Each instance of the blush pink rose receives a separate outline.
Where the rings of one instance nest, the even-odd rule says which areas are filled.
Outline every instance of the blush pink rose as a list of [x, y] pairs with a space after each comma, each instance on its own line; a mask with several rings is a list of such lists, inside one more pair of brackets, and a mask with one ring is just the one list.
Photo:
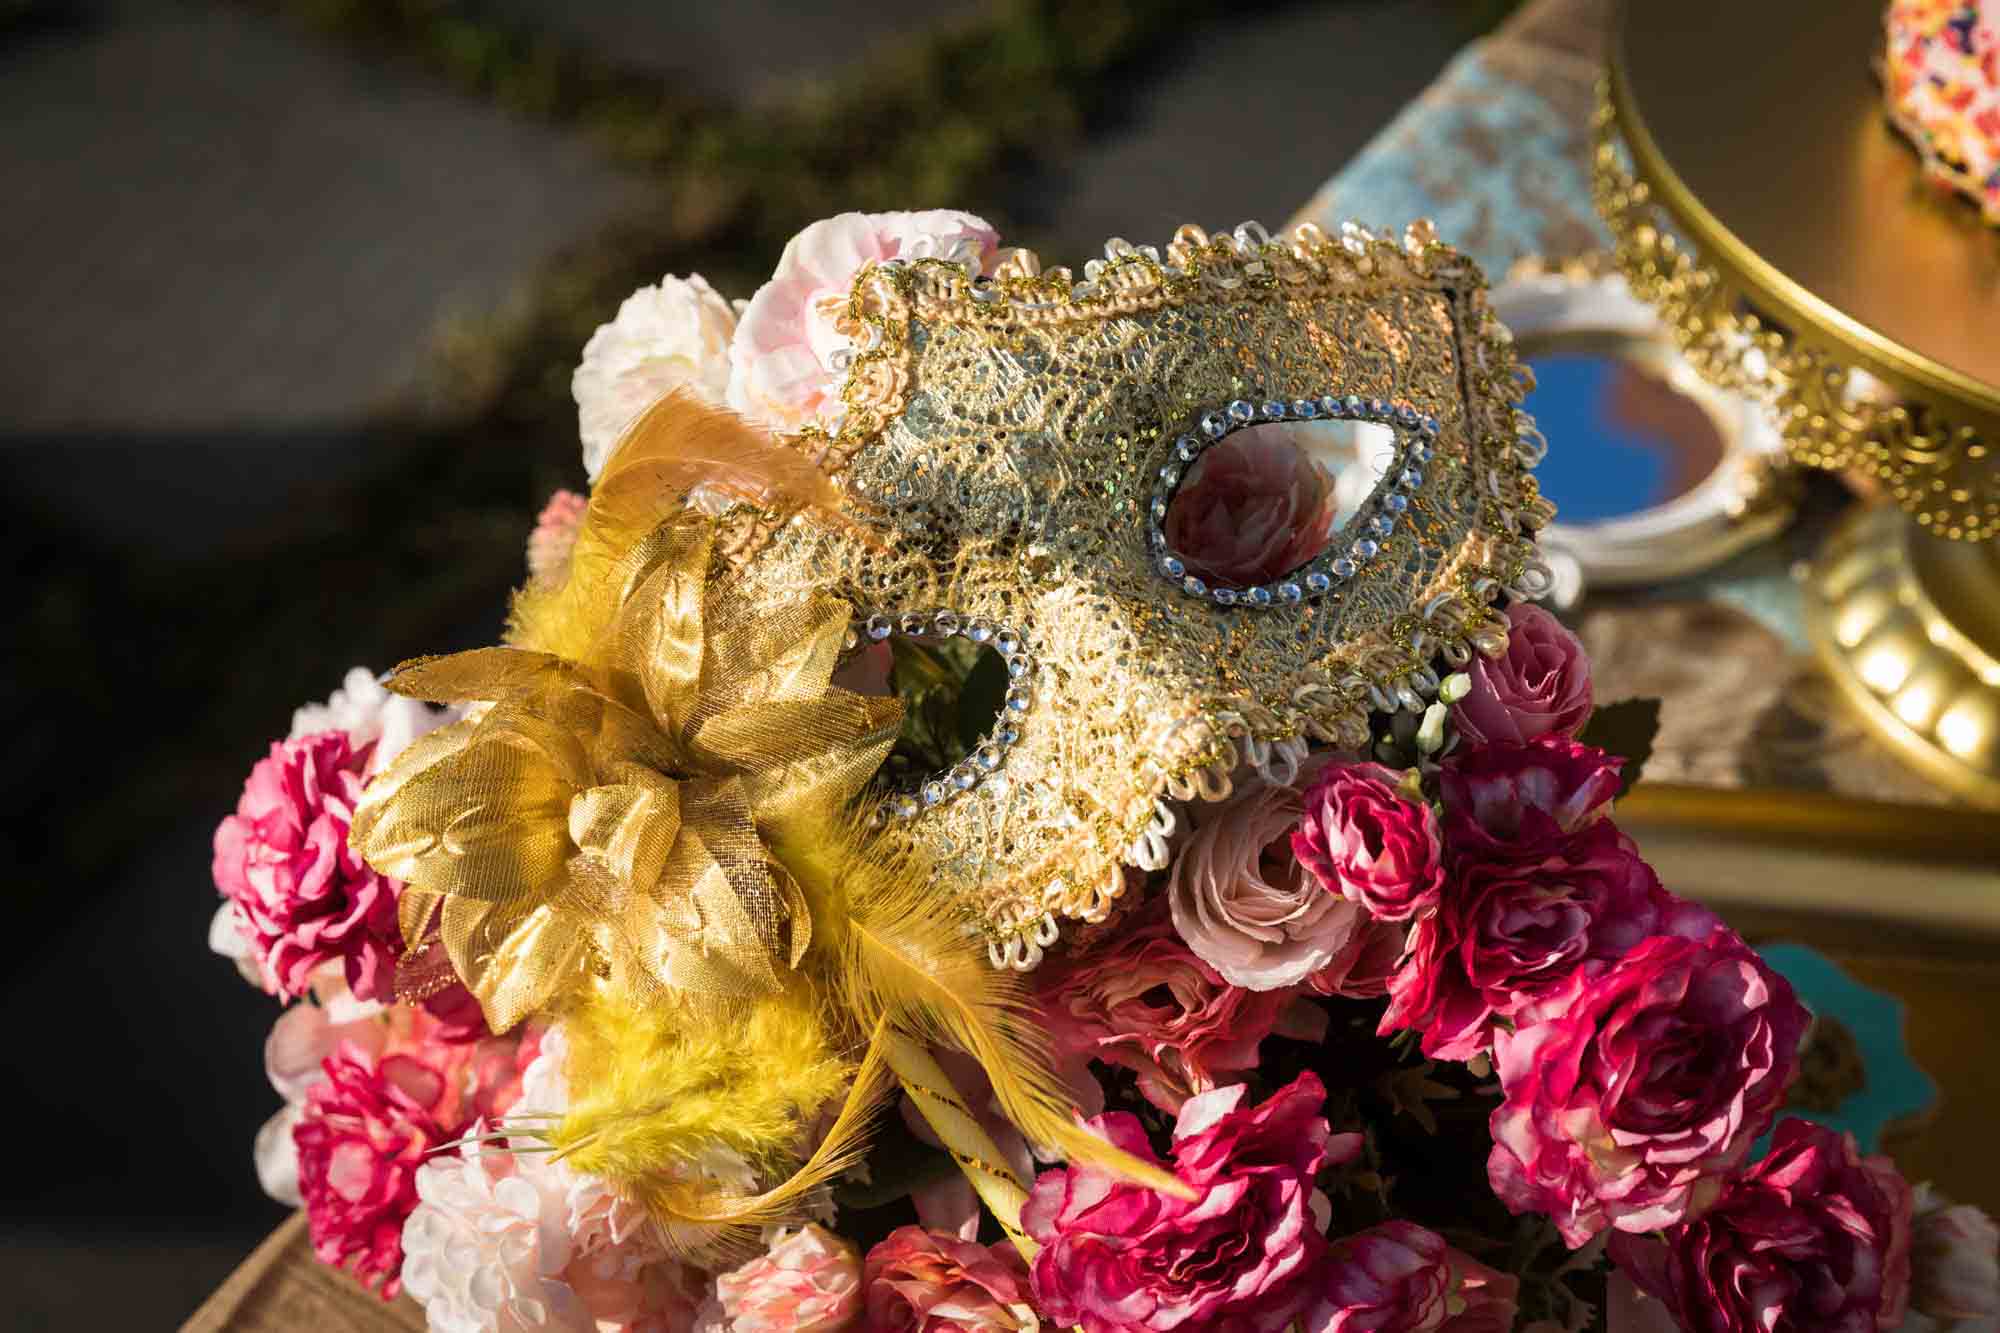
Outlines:
[[1781, 1123], [1763, 1160], [1726, 1183], [1710, 1209], [1656, 1238], [1618, 1235], [1610, 1243], [1614, 1259], [1640, 1288], [1663, 1303], [1689, 1333], [1867, 1333], [1895, 1329], [1903, 1320], [1909, 1288], [1911, 1190], [1886, 1157], [1861, 1157], [1852, 1137], [1798, 1119]]
[[1168, 914], [1151, 909], [1094, 948], [1060, 966], [1045, 965], [1050, 974], [1040, 995], [1045, 1026], [1059, 1056], [1072, 1063], [1091, 1058], [1135, 1070], [1140, 1092], [1157, 1107], [1174, 1114], [1190, 1096], [1214, 1089], [1222, 1076], [1257, 1067], [1259, 1043], [1273, 1031], [1289, 998], [1278, 992], [1258, 992], [1231, 985], [1179, 937]]
[[862, 1308], [861, 1259], [852, 1245], [813, 1223], [798, 1229], [778, 1231], [763, 1255], [717, 1277], [715, 1299], [720, 1312], [705, 1319], [705, 1326], [732, 1333], [837, 1333], [854, 1327]]
[[1301, 818], [1290, 842], [1297, 860], [1329, 890], [1360, 905], [1377, 920], [1401, 921], [1432, 909], [1444, 883], [1443, 854], [1438, 821], [1428, 804], [1402, 795], [1400, 774], [1377, 763], [1329, 765], [1304, 793]]
[[1532, 844], [1544, 844], [1574, 834], [1603, 816], [1620, 791], [1624, 759], [1562, 737], [1546, 737], [1525, 745], [1493, 745], [1462, 749], [1443, 765], [1440, 775], [1446, 842], [1457, 855], [1486, 851], [1513, 852]]
[[1533, 604], [1515, 603], [1506, 610], [1509, 631], [1506, 651], [1494, 658], [1476, 656], [1469, 669], [1470, 691], [1452, 707], [1452, 719], [1460, 735], [1472, 745], [1520, 744], [1548, 735], [1574, 737], [1588, 721], [1594, 707], [1590, 664], [1581, 642], [1550, 613]]
[[1661, 935], [1644, 941], [1602, 976], [1577, 976], [1570, 996], [1549, 1004], [1547, 1020], [1495, 1038], [1495, 1055], [1505, 1099], [1491, 1116], [1490, 1184], [1511, 1211], [1544, 1213], [1574, 1248], [1608, 1227], [1633, 1232], [1657, 1230], [1702, 1209], [1784, 1101], [1808, 1018], [1789, 985], [1724, 927], [1703, 940]]
[[1315, 558], [1326, 548], [1336, 512], [1334, 480], [1311, 456], [1290, 427], [1270, 423], [1239, 432], [1206, 450], [1187, 472], [1164, 518], [1168, 547], [1196, 574], [1217, 585], [1244, 587], [1272, 581]]
[[1912, 1246], [1912, 1309], [1936, 1320], [1993, 1320], [2000, 1315], [2000, 1230], [1983, 1210], [1973, 1205], [1950, 1205], [1937, 1198], [1927, 1186], [1917, 1187]]
[[345, 732], [327, 731], [273, 744], [270, 754], [254, 766], [234, 814], [222, 820], [214, 835], [213, 880], [234, 906], [239, 929], [252, 948], [265, 989], [287, 999], [307, 993], [316, 967], [333, 958], [342, 963], [351, 992], [362, 999], [392, 999], [395, 962], [403, 950], [396, 909], [402, 884], [379, 875], [348, 846], [348, 830], [365, 780], [373, 746], [354, 746]]
[[[1326, 1091], [1308, 1072], [1257, 1106], [1247, 1106], [1247, 1089], [1233, 1086], [1193, 1097], [1183, 1105], [1174, 1131], [1172, 1171], [1198, 1193], [1187, 1202], [1090, 1168], [1066, 1168], [1040, 1174], [1022, 1211], [1022, 1227], [1042, 1247], [1031, 1265], [1036, 1296], [1047, 1321], [1093, 1333], [1160, 1333], [1218, 1329], [1273, 1333], [1288, 1329], [1312, 1298], [1311, 1277], [1324, 1246], [1311, 1206], [1314, 1177], [1323, 1166], [1351, 1161], [1360, 1151], [1360, 1135], [1332, 1136], [1320, 1112]], [[1091, 1127], [1118, 1146], [1150, 1163], [1158, 1161], [1137, 1118], [1121, 1111], [1092, 1119]]]
[[377, 1056], [355, 1043], [345, 1042], [324, 1064], [325, 1079], [307, 1089], [304, 1110], [292, 1132], [298, 1160], [299, 1183], [315, 1255], [329, 1265], [349, 1268], [357, 1278], [390, 1300], [400, 1291], [403, 1225], [418, 1203], [417, 1173], [433, 1150], [462, 1136], [472, 1119], [464, 1114], [451, 1072], [403, 1050]]
[[853, 281], [865, 265], [892, 259], [939, 258], [986, 268], [995, 259], [998, 233], [981, 218], [951, 209], [918, 212], [846, 213], [812, 223], [786, 244], [773, 277], [754, 294], [737, 323], [730, 347], [729, 407], [774, 431], [788, 434], [819, 420], [837, 408], [837, 354], [849, 350], [849, 337], [837, 325], [846, 309]]
[[1171, 868], [1168, 895], [1173, 922], [1188, 946], [1231, 984], [1265, 992], [1296, 985], [1365, 947], [1372, 922], [1356, 905], [1328, 891], [1296, 858], [1293, 832], [1303, 813], [1299, 787], [1252, 780], [1227, 802], [1194, 812], [1195, 826], [1178, 851]]
[[1449, 1249], [1442, 1237], [1416, 1224], [1393, 1220], [1334, 1243], [1321, 1269], [1315, 1306], [1305, 1322], [1307, 1333], [1435, 1333], [1446, 1317], [1451, 1284]]
[[987, 1246], [946, 1233], [908, 1226], [898, 1228], [866, 1254], [864, 1269], [866, 1324], [869, 1333], [1030, 1333], [1040, 1325], [1031, 1300], [1028, 1265], [1010, 1241]]
[[1380, 1024], [1382, 1034], [1409, 1028], [1419, 1032], [1424, 1053], [1433, 1058], [1464, 1061], [1489, 1048], [1501, 1022], [1517, 1027], [1533, 1021], [1537, 1006], [1566, 990], [1578, 976], [1602, 973], [1648, 936], [1668, 934], [1704, 939], [1720, 924], [1711, 912], [1668, 894], [1630, 840], [1605, 819], [1568, 838], [1506, 850], [1479, 849], [1457, 862], [1452, 886], [1435, 913], [1418, 921], [1410, 932], [1409, 951], [1390, 983], [1391, 1002]]

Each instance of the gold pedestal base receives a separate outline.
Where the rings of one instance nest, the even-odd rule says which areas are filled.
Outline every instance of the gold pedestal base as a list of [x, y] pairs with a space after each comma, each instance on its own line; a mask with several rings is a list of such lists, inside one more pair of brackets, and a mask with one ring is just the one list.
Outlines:
[[1804, 585], [1807, 626], [1823, 664], [1843, 692], [1908, 762], [1934, 781], [1970, 801], [2000, 807], [2000, 544], [1952, 542], [1925, 535], [1906, 514], [1887, 507], [1863, 510], [1843, 524], [1814, 563]]

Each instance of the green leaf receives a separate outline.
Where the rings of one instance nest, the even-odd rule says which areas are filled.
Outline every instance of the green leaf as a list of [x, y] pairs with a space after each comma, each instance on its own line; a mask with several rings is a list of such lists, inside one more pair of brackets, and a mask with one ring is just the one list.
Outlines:
[[1650, 757], [1659, 728], [1661, 701], [1657, 698], [1636, 698], [1599, 706], [1578, 738], [1582, 742], [1626, 759], [1622, 772], [1621, 796], [1640, 780], [1645, 762]]

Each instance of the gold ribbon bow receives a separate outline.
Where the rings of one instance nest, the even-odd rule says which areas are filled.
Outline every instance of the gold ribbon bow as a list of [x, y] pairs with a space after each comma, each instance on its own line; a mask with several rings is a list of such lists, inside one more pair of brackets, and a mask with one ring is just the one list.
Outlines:
[[893, 744], [901, 705], [829, 686], [850, 619], [846, 607], [828, 597], [756, 610], [714, 588], [708, 576], [715, 526], [694, 514], [659, 523], [595, 582], [613, 602], [588, 617], [593, 637], [575, 659], [523, 648], [488, 648], [405, 664], [388, 682], [398, 694], [439, 702], [478, 700], [491, 705], [417, 740], [368, 786], [352, 824], [352, 844], [376, 868], [408, 883], [401, 902], [403, 934], [414, 951], [436, 925], [444, 950], [499, 1032], [602, 974], [638, 997], [735, 999], [776, 994], [806, 953], [813, 926], [798, 887], [765, 847], [811, 839], [864, 787]]

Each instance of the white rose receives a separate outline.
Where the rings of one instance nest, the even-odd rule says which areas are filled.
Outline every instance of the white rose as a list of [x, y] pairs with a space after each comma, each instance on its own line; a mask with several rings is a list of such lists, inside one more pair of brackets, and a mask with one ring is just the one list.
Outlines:
[[736, 311], [699, 276], [667, 277], [656, 285], [639, 289], [624, 301], [613, 321], [598, 328], [587, 343], [572, 382], [586, 473], [594, 483], [627, 424], [671, 390], [685, 387], [703, 401], [720, 407], [727, 398], [730, 372], [729, 349], [737, 324]]

